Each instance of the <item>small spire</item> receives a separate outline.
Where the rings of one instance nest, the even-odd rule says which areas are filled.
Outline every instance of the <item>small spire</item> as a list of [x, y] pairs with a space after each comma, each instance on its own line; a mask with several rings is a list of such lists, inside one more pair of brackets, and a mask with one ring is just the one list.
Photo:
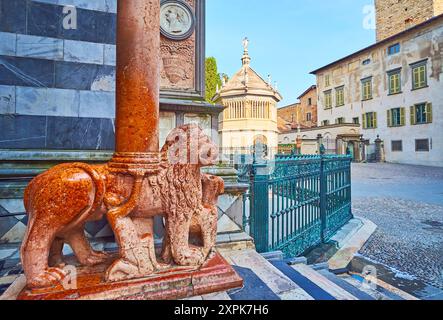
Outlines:
[[243, 66], [251, 64], [250, 63], [251, 59], [249, 55], [248, 49], [249, 45], [249, 39], [246, 37], [245, 37], [242, 43], [243, 45], [244, 51], [242, 59], [242, 64]]
[[272, 77], [270, 73], [268, 76], [268, 84], [271, 88], [272, 86]]

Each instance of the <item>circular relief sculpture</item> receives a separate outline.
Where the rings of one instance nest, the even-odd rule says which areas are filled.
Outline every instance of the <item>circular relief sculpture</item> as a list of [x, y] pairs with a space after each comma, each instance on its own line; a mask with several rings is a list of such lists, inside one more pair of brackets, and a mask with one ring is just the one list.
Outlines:
[[161, 5], [160, 18], [161, 34], [166, 37], [173, 40], [182, 40], [186, 39], [190, 37], [194, 31], [195, 21], [195, 16], [191, 7], [186, 3], [182, 1], [174, 0], [164, 0]]

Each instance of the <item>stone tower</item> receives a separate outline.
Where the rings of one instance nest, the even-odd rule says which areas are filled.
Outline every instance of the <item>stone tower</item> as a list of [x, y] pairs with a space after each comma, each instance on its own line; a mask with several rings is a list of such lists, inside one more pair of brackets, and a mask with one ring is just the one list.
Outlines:
[[421, 23], [427, 20], [443, 13], [443, 0], [375, 0], [377, 31], [377, 41], [380, 41]]

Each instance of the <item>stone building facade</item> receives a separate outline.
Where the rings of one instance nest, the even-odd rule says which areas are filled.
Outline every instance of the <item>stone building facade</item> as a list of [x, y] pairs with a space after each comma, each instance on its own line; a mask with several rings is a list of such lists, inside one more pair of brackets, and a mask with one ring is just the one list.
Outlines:
[[244, 41], [244, 54], [242, 60], [242, 67], [228, 82], [223, 84], [222, 88], [215, 94], [214, 101], [219, 104], [222, 104], [225, 108], [224, 112], [220, 115], [219, 123], [220, 143], [226, 155], [240, 154], [250, 154], [254, 145], [258, 143], [266, 145], [270, 151], [277, 150], [278, 142], [277, 103], [282, 100], [281, 96], [273, 86], [265, 81], [251, 68], [250, 63], [251, 59], [248, 52], [248, 41]]
[[377, 31], [377, 41], [383, 40], [424, 22], [443, 13], [443, 0], [375, 0]]
[[317, 78], [317, 85], [319, 94], [318, 107], [319, 123], [325, 127], [335, 124], [358, 124], [364, 139], [373, 142], [380, 138], [384, 143], [385, 160], [389, 162], [435, 166], [443, 166], [443, 27], [443, 14], [416, 26], [312, 72]]
[[302, 95], [298, 97], [299, 102], [283, 107], [278, 109], [278, 117], [286, 121], [288, 125], [284, 127], [280, 132], [289, 130], [296, 127], [306, 128], [317, 127], [317, 92], [316, 87], [317, 86], [313, 85], [306, 90]]
[[282, 107], [277, 110], [278, 117], [286, 123], [292, 125], [290, 124], [296, 123], [298, 119], [297, 116], [297, 111], [300, 107], [300, 104], [301, 103], [298, 102]]

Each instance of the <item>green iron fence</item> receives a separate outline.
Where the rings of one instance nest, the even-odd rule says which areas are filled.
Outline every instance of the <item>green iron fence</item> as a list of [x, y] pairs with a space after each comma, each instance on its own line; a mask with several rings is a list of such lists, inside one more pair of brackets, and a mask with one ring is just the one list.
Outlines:
[[246, 198], [244, 209], [244, 226], [255, 240], [256, 247], [258, 252], [283, 251], [288, 258], [298, 256], [310, 248], [328, 240], [343, 226], [352, 218], [351, 203], [351, 160], [350, 156], [325, 155], [317, 156], [277, 156], [275, 161], [250, 164], [242, 168], [240, 180], [249, 181], [250, 188]]

